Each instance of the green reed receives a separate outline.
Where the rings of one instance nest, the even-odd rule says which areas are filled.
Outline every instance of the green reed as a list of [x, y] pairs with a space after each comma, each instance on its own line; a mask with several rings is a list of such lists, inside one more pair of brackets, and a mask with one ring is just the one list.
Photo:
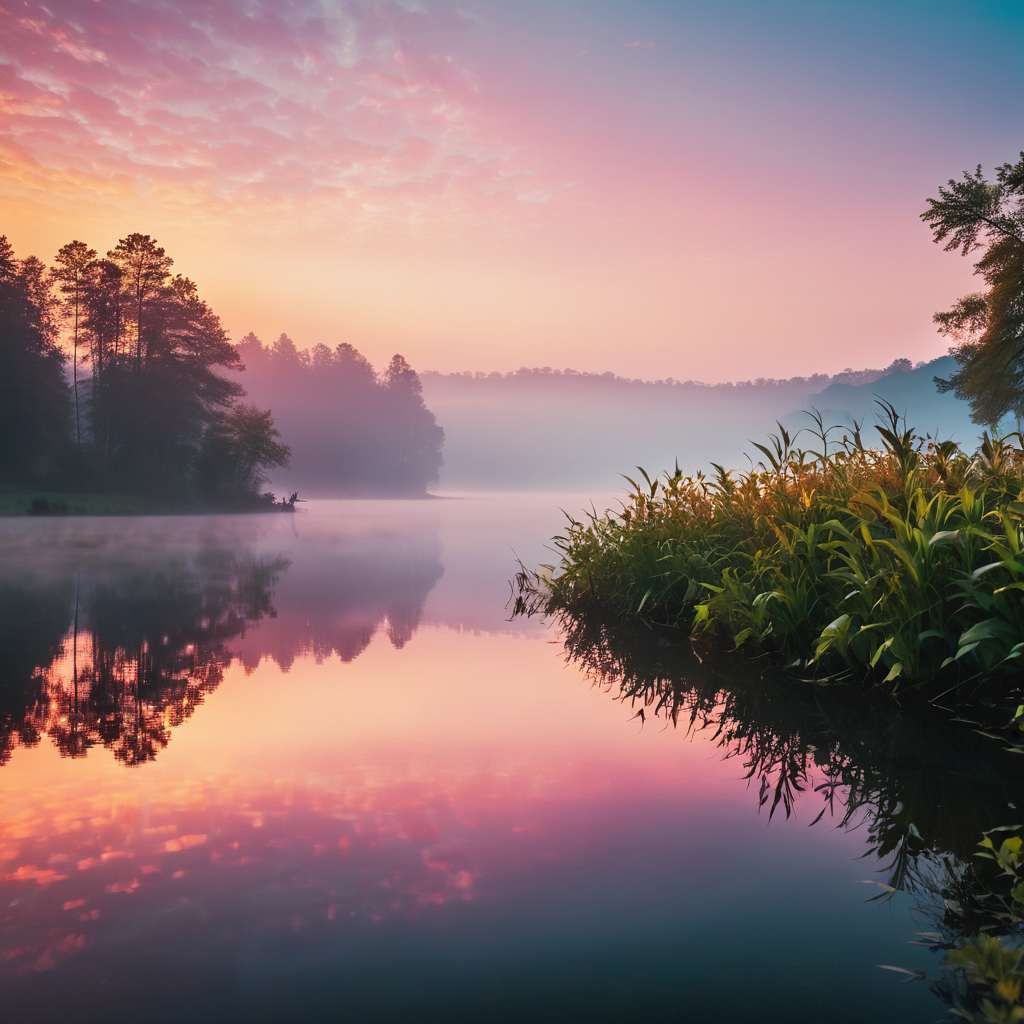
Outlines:
[[891, 405], [880, 402], [884, 416], [877, 448], [864, 443], [859, 425], [850, 430], [824, 426], [820, 415], [812, 411], [811, 448], [803, 449], [782, 425], [766, 444], [755, 444], [763, 458], [747, 472], [728, 471], [713, 463], [714, 473], [689, 476], [676, 469], [653, 479], [643, 471], [619, 511], [591, 514], [584, 522], [570, 518], [566, 532], [554, 540], [559, 563], [519, 575], [519, 610], [578, 611], [592, 606], [608, 613], [682, 627], [695, 638], [782, 657], [795, 670], [818, 679], [846, 678], [897, 689], [928, 684], [931, 690], [1020, 671], [1024, 643], [1024, 438], [1018, 433], [996, 440], [985, 434], [977, 452], [964, 452], [951, 441], [936, 442], [909, 428]]

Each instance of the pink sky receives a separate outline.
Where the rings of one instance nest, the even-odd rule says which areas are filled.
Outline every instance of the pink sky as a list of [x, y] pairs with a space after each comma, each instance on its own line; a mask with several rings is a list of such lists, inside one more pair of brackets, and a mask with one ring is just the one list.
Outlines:
[[103, 251], [131, 230], [154, 234], [220, 313], [236, 340], [251, 329], [268, 341], [284, 330], [301, 346], [350, 341], [379, 365], [397, 349], [418, 368], [508, 370], [526, 364], [711, 381], [826, 372], [944, 353], [930, 315], [973, 287], [968, 262], [933, 245], [917, 216], [939, 183], [975, 164], [1011, 160], [1024, 138], [1019, 110], [1021, 18], [998, 5], [912, 4], [813, 7], [798, 3], [661, 4], [450, 2], [397, 3], [231, 0], [215, 4], [126, 0], [58, 0], [0, 6], [0, 166], [3, 224], [18, 252], [50, 259], [61, 244], [76, 237]]

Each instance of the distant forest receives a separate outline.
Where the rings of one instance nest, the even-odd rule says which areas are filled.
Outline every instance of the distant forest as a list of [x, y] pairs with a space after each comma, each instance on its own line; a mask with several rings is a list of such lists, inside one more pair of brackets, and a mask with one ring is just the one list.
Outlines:
[[445, 433], [424, 403], [420, 378], [401, 355], [395, 355], [380, 375], [354, 347], [344, 342], [333, 349], [319, 343], [310, 351], [300, 350], [285, 333], [268, 347], [250, 332], [237, 349], [246, 367], [246, 384], [251, 398], [274, 409], [275, 418], [294, 449], [290, 467], [276, 478], [310, 495], [421, 495], [429, 484], [438, 481]]
[[[190, 279], [170, 273], [173, 261], [149, 235], [131, 234], [103, 257], [79, 240], [61, 247], [51, 268], [35, 257], [18, 259], [6, 237], [0, 235], [0, 486], [80, 494], [147, 495], [164, 507], [261, 508], [274, 504], [268, 473], [295, 464], [295, 478], [337, 493], [420, 494], [437, 477], [444, 435], [424, 405], [418, 376], [399, 354], [379, 377], [367, 361], [348, 344], [301, 354], [285, 336], [268, 349], [250, 334], [238, 348]], [[236, 375], [247, 368], [249, 395]], [[274, 416], [290, 431], [286, 444]]]
[[844, 384], [855, 386], [871, 383], [894, 373], [905, 372], [922, 367], [924, 362], [916, 364], [905, 358], [898, 358], [885, 368], [856, 370], [849, 367], [836, 375], [818, 374], [779, 379], [773, 378], [760, 378], [735, 382], [707, 383], [691, 379], [681, 380], [670, 377], [653, 381], [619, 376], [610, 371], [602, 373], [545, 367], [524, 367], [505, 373], [497, 372], [467, 371], [444, 374], [434, 371], [425, 371], [423, 377], [431, 382], [435, 380], [509, 381], [525, 383], [565, 378], [597, 382], [611, 382], [622, 385], [664, 386], [684, 389], [693, 388], [720, 390], [743, 388], [824, 388], [834, 384]]
[[919, 426], [972, 442], [977, 432], [970, 423], [968, 404], [937, 392], [931, 377], [950, 372], [949, 356], [925, 365], [901, 357], [883, 369], [846, 370], [838, 374], [709, 384], [668, 378], [648, 382], [614, 375], [525, 367], [511, 373], [422, 373], [425, 400], [446, 427], [444, 486], [448, 490], [617, 492], [622, 484], [620, 472], [633, 474], [637, 465], [653, 471], [676, 463], [691, 473], [713, 461], [733, 466], [753, 449], [749, 439], [760, 437], [780, 419], [791, 429], [799, 429], [811, 422], [797, 411], [816, 406], [831, 423], [848, 424], [853, 416], [870, 424], [874, 422], [876, 393], [895, 402], [901, 412], [912, 411]]

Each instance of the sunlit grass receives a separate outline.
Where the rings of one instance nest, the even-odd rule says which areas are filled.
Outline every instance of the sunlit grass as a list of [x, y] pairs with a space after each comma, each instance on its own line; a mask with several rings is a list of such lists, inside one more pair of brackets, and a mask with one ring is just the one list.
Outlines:
[[603, 612], [680, 626], [696, 637], [757, 653], [776, 654], [801, 673], [820, 679], [852, 678], [893, 688], [930, 683], [933, 691], [970, 680], [1019, 672], [1024, 651], [1024, 439], [1017, 433], [996, 441], [985, 435], [977, 452], [963, 452], [954, 442], [932, 440], [907, 427], [892, 407], [884, 403], [879, 447], [869, 446], [859, 429], [826, 428], [815, 412], [810, 430], [793, 437], [783, 428], [758, 448], [759, 460], [748, 472], [729, 471], [713, 463], [713, 473], [688, 476], [676, 469], [652, 480], [644, 471], [620, 509], [573, 521], [556, 541], [559, 563], [520, 575], [520, 609], [575, 612], [598, 606]]

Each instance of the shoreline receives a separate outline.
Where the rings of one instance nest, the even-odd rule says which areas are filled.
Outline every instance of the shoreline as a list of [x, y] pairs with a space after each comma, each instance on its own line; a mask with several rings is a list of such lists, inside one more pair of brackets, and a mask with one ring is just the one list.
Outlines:
[[[248, 506], [169, 504], [135, 495], [97, 494], [0, 487], [0, 519], [23, 518], [45, 519], [124, 516], [155, 516], [292, 514], [304, 511], [286, 502]], [[312, 499], [316, 501], [342, 500], [363, 501], [378, 501], [382, 500], [409, 501], [460, 500], [427, 492], [422, 494], [343, 494]]]

